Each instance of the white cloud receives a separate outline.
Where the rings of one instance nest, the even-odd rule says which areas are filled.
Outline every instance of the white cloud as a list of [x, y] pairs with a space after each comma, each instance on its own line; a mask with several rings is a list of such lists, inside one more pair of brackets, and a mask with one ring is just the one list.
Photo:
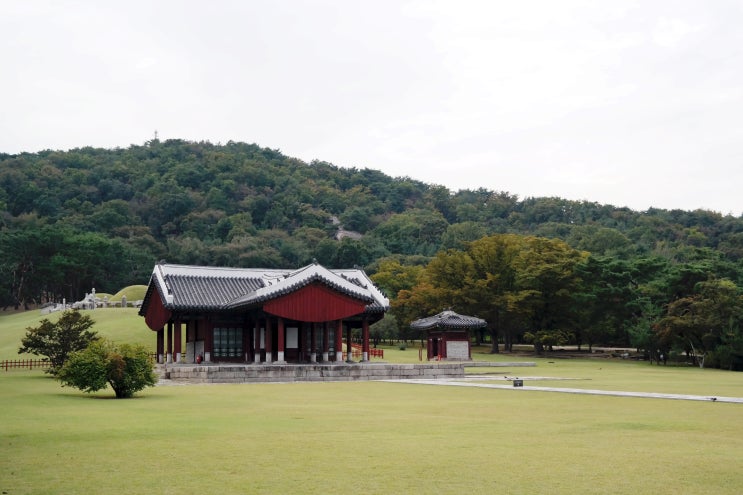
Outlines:
[[662, 17], [658, 22], [653, 33], [653, 41], [658, 45], [667, 48], [674, 48], [687, 39], [689, 35], [702, 30], [705, 27], [701, 25], [692, 25], [684, 19], [672, 18], [668, 18]]

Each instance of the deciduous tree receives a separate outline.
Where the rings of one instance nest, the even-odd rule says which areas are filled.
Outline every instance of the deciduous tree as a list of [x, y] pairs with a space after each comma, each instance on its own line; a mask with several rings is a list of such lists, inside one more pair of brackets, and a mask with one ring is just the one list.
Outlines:
[[124, 344], [118, 345], [104, 339], [92, 343], [85, 349], [72, 353], [67, 361], [59, 371], [58, 378], [64, 386], [71, 386], [87, 393], [98, 391], [110, 386], [114, 392], [117, 398], [130, 398], [135, 393], [149, 386], [153, 386], [158, 382], [147, 350], [144, 346]]
[[89, 329], [95, 324], [91, 317], [76, 310], [68, 310], [63, 313], [57, 322], [53, 323], [48, 319], [43, 319], [38, 327], [29, 327], [26, 334], [23, 338], [18, 352], [44, 356], [48, 358], [51, 365], [46, 372], [56, 376], [72, 352], [84, 349], [90, 344], [98, 339], [97, 333]]

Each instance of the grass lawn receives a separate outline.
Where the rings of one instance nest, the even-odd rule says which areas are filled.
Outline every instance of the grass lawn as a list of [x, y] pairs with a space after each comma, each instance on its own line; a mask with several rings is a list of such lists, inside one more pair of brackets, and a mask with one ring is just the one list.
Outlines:
[[501, 383], [498, 379], [517, 377], [525, 379], [524, 385], [561, 388], [596, 389], [603, 390], [649, 392], [677, 394], [709, 395], [743, 397], [743, 373], [732, 372], [712, 369], [701, 369], [689, 366], [663, 366], [651, 365], [647, 362], [627, 361], [608, 359], [568, 359], [532, 358], [537, 367], [485, 368], [465, 368], [469, 374], [486, 376], [494, 379], [477, 380], [486, 383]]
[[[114, 493], [120, 494], [344, 493], [615, 493], [739, 493], [743, 482], [743, 406], [734, 404], [591, 396], [371, 382], [164, 386], [148, 389], [131, 400], [114, 400], [110, 390], [89, 396], [64, 387], [37, 371], [0, 374], [0, 450], [0, 490], [10, 495]], [[665, 378], [670, 381], [684, 380], [687, 369], [674, 369]], [[624, 367], [629, 380], [640, 367]]]
[[[738, 494], [743, 483], [743, 404], [560, 394], [542, 392], [448, 387], [376, 382], [162, 386], [148, 389], [129, 400], [114, 400], [111, 390], [89, 395], [63, 387], [40, 371], [0, 372], [0, 494], [167, 494], [318, 493], [439, 493], [443, 494], [540, 493], [629, 493]], [[487, 354], [484, 348], [473, 349], [475, 360], [536, 361], [537, 367], [469, 368], [470, 373], [540, 378], [527, 385], [743, 397], [743, 373], [603, 359], [561, 359]], [[108, 309], [91, 311], [98, 332], [118, 341], [140, 342], [154, 349], [154, 336], [134, 309]], [[39, 312], [0, 316], [0, 357], [13, 359], [26, 327], [38, 325]], [[417, 342], [400, 351], [398, 346], [385, 347], [386, 362], [419, 362]], [[545, 378], [571, 378], [561, 382]]]
[[[138, 308], [105, 308], [107, 309], [85, 310], [81, 312], [88, 315], [95, 321], [93, 329], [101, 335], [117, 342], [140, 343], [155, 351], [156, 334], [148, 329], [142, 317], [138, 316]], [[54, 322], [61, 316], [63, 312], [55, 312], [44, 316], [37, 310], [23, 312], [4, 314], [0, 313], [0, 360], [12, 359], [36, 358], [32, 355], [18, 355], [17, 351], [28, 327], [37, 327], [44, 318]]]

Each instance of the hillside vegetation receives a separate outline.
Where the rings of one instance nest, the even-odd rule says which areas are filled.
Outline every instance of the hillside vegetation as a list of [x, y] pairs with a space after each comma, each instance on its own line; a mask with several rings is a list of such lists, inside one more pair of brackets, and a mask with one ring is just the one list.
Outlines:
[[[557, 198], [522, 198], [496, 189], [458, 190], [408, 177], [391, 177], [372, 169], [344, 168], [320, 161], [307, 163], [255, 144], [152, 140], [142, 145], [113, 149], [86, 148], [0, 156], [0, 307], [20, 307], [52, 300], [79, 300], [86, 292], [113, 293], [122, 287], [146, 284], [155, 262], [245, 267], [300, 267], [315, 260], [329, 267], [363, 266], [392, 299], [394, 321], [383, 331], [404, 334], [411, 319], [448, 307], [489, 316], [488, 335], [507, 344], [527, 340], [546, 347], [556, 342], [637, 344], [654, 352], [671, 349], [704, 356], [724, 343], [729, 352], [717, 364], [736, 368], [743, 342], [740, 336], [740, 289], [743, 285], [743, 219], [706, 210], [689, 211], [656, 209], [640, 212], [616, 206]], [[487, 251], [499, 247], [520, 250], [520, 256], [488, 256]], [[497, 258], [510, 269], [499, 273], [487, 260]], [[546, 269], [559, 260], [567, 261], [562, 274]], [[546, 250], [560, 255], [550, 261]], [[541, 266], [539, 274], [526, 267]], [[523, 240], [497, 236], [515, 235]]]

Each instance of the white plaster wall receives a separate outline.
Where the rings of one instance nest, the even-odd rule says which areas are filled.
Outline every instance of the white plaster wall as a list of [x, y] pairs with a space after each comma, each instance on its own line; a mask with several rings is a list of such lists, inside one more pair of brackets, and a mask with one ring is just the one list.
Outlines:
[[447, 359], [460, 360], [465, 360], [469, 359], [468, 342], [464, 341], [447, 341]]

